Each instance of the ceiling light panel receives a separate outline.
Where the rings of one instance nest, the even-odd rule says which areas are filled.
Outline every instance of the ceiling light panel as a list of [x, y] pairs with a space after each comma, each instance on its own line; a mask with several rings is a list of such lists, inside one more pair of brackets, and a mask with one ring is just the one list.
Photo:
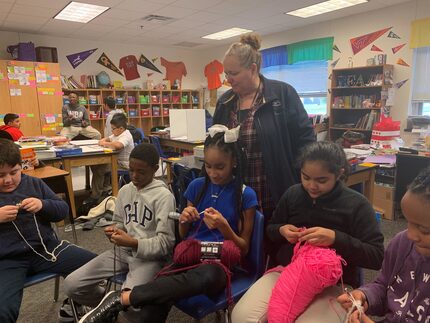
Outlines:
[[64, 20], [82, 23], [87, 23], [107, 10], [111, 8], [108, 7], [95, 5], [91, 4], [76, 2], [71, 2], [54, 17], [54, 19]]
[[345, 8], [349, 7], [368, 2], [368, 0], [329, 0], [321, 3], [306, 7], [296, 10], [284, 13], [286, 14], [295, 16], [303, 18], [306, 18]]
[[201, 38], [216, 40], [220, 40], [229, 38], [246, 33], [252, 32], [252, 30], [245, 29], [234, 27], [236, 28], [232, 28], [228, 29], [215, 33], [204, 36]]

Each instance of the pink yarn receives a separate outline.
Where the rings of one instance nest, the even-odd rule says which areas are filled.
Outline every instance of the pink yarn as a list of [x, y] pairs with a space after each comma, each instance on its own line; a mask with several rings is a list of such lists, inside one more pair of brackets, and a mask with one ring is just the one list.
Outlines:
[[314, 246], [307, 244], [301, 246], [298, 242], [294, 249], [294, 255], [290, 264], [284, 268], [274, 288], [269, 302], [268, 313], [268, 321], [274, 323], [285, 323], [294, 322], [297, 317], [301, 314], [312, 301], [315, 296], [320, 293], [327, 287], [336, 284], [342, 275], [342, 263], [344, 260], [332, 249]]

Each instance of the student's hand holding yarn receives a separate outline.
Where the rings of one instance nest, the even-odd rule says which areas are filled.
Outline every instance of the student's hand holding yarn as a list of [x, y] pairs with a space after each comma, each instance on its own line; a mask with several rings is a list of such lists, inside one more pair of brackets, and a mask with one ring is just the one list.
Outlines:
[[345, 310], [349, 310], [349, 308], [353, 305], [352, 303], [351, 296], [357, 301], [359, 301], [363, 307], [363, 311], [367, 311], [368, 307], [367, 299], [365, 295], [361, 290], [357, 289], [356, 289], [349, 293], [343, 293], [342, 295], [338, 296], [337, 301]]
[[184, 223], [191, 223], [200, 220], [200, 216], [199, 213], [195, 207], [191, 206], [187, 206], [182, 212], [179, 219], [179, 222], [183, 224]]
[[40, 199], [34, 198], [25, 198], [21, 203], [21, 208], [22, 208], [27, 211], [33, 213], [35, 213], [41, 210], [42, 206], [42, 202]]
[[299, 236], [300, 228], [290, 224], [288, 224], [281, 226], [279, 229], [280, 234], [287, 239], [287, 241], [293, 244], [297, 243]]
[[18, 213], [19, 207], [20, 206], [14, 205], [7, 205], [5, 206], [0, 208], [0, 223], [4, 223], [14, 221], [16, 218]]
[[209, 229], [219, 229], [224, 228], [229, 225], [228, 224], [227, 220], [223, 217], [221, 213], [215, 209], [211, 207], [205, 210], [203, 220]]
[[348, 321], [348, 323], [374, 323], [374, 321], [370, 319], [367, 315], [363, 313], [360, 315], [359, 311], [355, 310], [351, 315]]
[[138, 244], [138, 240], [132, 237], [124, 231], [120, 229], [116, 229], [111, 236], [110, 241], [115, 244], [119, 246], [137, 248]]
[[116, 225], [110, 225], [112, 226], [108, 226], [104, 228], [104, 232], [107, 238], [110, 240], [113, 233], [117, 230]]
[[305, 241], [312, 245], [326, 247], [333, 245], [335, 238], [335, 230], [328, 229], [321, 227], [313, 227], [304, 230], [299, 233], [299, 242], [304, 242]]

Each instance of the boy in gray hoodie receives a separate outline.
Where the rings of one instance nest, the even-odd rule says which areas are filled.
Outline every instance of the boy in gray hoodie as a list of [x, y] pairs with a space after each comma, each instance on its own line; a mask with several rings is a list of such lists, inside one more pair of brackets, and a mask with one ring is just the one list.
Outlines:
[[129, 169], [131, 182], [120, 189], [113, 217], [114, 225], [105, 228], [106, 237], [114, 244], [113, 248], [103, 253], [69, 275], [64, 282], [64, 288], [67, 295], [79, 304], [90, 306], [96, 306], [103, 298], [105, 290], [99, 286], [100, 282], [114, 275], [114, 268], [117, 273], [128, 273], [122, 288], [130, 288], [150, 281], [170, 257], [175, 243], [174, 222], [168, 219], [169, 212], [175, 211], [175, 202], [174, 197], [164, 182], [153, 178], [158, 168], [159, 162], [159, 156], [155, 148], [151, 144], [143, 143], [134, 148], [130, 155]]

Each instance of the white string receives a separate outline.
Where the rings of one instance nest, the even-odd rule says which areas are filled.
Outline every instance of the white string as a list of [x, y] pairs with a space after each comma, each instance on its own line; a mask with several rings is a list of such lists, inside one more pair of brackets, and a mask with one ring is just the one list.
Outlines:
[[[36, 218], [35, 214], [33, 212], [33, 217], [38, 234], [41, 243], [44, 249], [45, 253], [52, 257], [51, 258], [47, 258], [46, 256], [41, 254], [34, 249], [25, 238], [15, 223], [15, 221], [12, 221], [12, 223], [21, 237], [24, 241], [30, 248], [33, 252], [39, 256], [47, 261], [54, 262], [56, 262], [58, 257], [64, 250], [68, 248], [71, 244], [69, 241], [65, 240], [61, 240], [61, 242], [54, 248], [52, 252], [48, 252], [46, 245], [45, 245], [42, 237], [40, 231]], [[55, 255], [55, 251], [60, 247], [62, 246], [64, 242], [68, 242], [69, 243], [66, 247], [59, 251], [57, 255]]]
[[355, 299], [353, 295], [345, 289], [350, 301], [351, 301], [352, 305], [349, 309], [346, 316], [344, 323], [348, 323], [351, 315], [356, 309], [359, 313], [359, 320], [361, 323], [361, 318], [363, 313], [364, 315], [363, 307], [360, 300]]

